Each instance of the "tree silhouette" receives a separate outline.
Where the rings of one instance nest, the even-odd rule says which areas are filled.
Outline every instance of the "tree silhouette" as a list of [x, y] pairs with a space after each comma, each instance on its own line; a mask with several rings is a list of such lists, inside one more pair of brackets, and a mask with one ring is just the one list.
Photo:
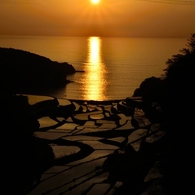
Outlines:
[[144, 107], [146, 112], [151, 110], [150, 108], [155, 105], [160, 106], [164, 117], [164, 121], [170, 125], [170, 123], [174, 124], [181, 118], [180, 124], [186, 125], [185, 118], [186, 118], [184, 113], [189, 112], [191, 108], [192, 101], [189, 101], [193, 91], [195, 80], [194, 74], [195, 56], [195, 32], [188, 40], [187, 47], [180, 50], [182, 54], [178, 54], [171, 56], [173, 57], [166, 61], [167, 68], [164, 69], [164, 73], [161, 78], [151, 77], [152, 78], [147, 78], [141, 83], [139, 88], [135, 90], [133, 97], [134, 96], [141, 96], [143, 101]]
[[134, 91], [134, 96], [141, 96], [142, 98], [145, 111], [148, 116], [156, 116], [156, 114], [151, 114], [154, 109], [152, 109], [154, 105], [160, 106], [161, 117], [161, 121], [167, 133], [167, 140], [166, 138], [167, 146], [163, 161], [164, 171], [164, 187], [166, 195], [179, 194], [189, 194], [193, 187], [194, 186], [189, 184], [191, 183], [189, 175], [191, 173], [193, 165], [192, 163], [194, 143], [193, 128], [193, 106], [194, 102], [193, 95], [195, 79], [194, 73], [195, 57], [195, 32], [188, 40], [187, 47], [180, 50], [181, 53], [174, 55], [166, 61], [167, 68], [164, 71], [162, 78], [158, 78], [152, 77], [144, 80], [141, 84], [139, 88]]
[[[195, 32], [188, 41], [187, 48], [185, 48], [181, 50], [181, 54], [173, 55], [173, 57], [172, 58], [167, 60], [166, 65], [167, 63], [167, 67], [165, 70], [165, 79], [163, 80], [164, 84], [163, 95], [161, 99], [161, 105], [167, 117], [167, 119], [172, 119], [173, 114], [177, 116], [178, 118], [182, 118], [181, 123], [184, 121], [185, 115], [185, 113], [190, 111], [192, 104], [191, 106], [192, 101], [189, 101], [189, 98], [192, 97], [192, 94], [194, 86], [194, 79], [195, 51]], [[184, 126], [187, 123], [183, 123]]]

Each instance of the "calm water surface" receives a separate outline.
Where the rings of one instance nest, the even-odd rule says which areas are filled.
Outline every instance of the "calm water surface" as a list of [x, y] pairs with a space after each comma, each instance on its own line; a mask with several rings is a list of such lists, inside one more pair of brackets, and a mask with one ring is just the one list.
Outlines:
[[0, 47], [10, 47], [25, 50], [50, 58], [52, 60], [60, 62], [67, 62], [73, 65], [75, 69], [83, 72], [78, 72], [73, 75], [70, 75], [66, 78], [74, 82], [69, 83], [66, 87], [57, 91], [48, 92], [48, 95], [53, 95], [61, 98], [90, 100], [102, 100], [123, 99], [132, 96], [134, 91], [144, 79], [153, 76], [159, 77], [165, 72], [162, 70], [166, 68], [166, 61], [174, 55], [180, 53], [180, 49], [186, 47], [187, 39], [183, 38], [180, 39], [176, 38], [118, 38], [93, 37], [0, 37]]

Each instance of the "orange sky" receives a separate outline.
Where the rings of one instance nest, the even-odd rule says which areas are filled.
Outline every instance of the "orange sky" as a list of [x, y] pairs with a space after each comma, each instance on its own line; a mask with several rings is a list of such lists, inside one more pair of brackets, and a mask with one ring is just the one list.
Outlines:
[[[14, 0], [0, 0], [0, 35], [41, 35], [48, 36], [52, 35], [67, 36], [119, 36], [142, 37], [190, 37], [191, 33], [195, 33], [195, 0], [190, 0], [177, 4], [177, 2], [181, 2], [181, 0], [168, 0], [172, 2], [167, 4], [165, 0], [154, 0], [159, 2], [154, 2], [146, 0], [100, 0], [100, 3], [93, 6], [90, 0]], [[190, 6], [187, 2], [192, 2]]]

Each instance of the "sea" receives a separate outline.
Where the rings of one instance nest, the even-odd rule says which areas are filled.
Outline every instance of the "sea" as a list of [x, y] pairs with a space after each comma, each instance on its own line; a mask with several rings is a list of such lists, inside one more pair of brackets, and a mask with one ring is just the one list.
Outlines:
[[63, 62], [67, 62], [73, 66], [76, 70], [76, 73], [71, 75], [65, 76], [65, 78], [71, 81], [65, 87], [45, 92], [45, 95], [51, 95], [60, 98], [84, 100], [93, 100], [97, 101], [114, 100], [120, 100], [128, 97], [132, 97], [134, 92], [146, 78], [153, 77], [151, 76], [159, 77], [163, 76], [167, 67], [166, 61], [175, 55], [181, 53], [181, 49], [186, 48], [188, 39], [186, 38], [143, 38], [121, 37], [82, 37], [28, 36], [0, 36], [0, 47], [13, 48], [27, 51], [46, 57], [53, 61]]

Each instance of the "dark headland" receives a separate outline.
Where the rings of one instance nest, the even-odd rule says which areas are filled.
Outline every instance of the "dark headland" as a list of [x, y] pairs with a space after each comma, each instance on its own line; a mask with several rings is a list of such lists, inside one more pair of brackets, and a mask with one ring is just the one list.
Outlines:
[[49, 60], [51, 59], [30, 52], [17, 49], [9, 48], [0, 48], [0, 76], [1, 86], [6, 89], [17, 92], [17, 93], [21, 92], [22, 93], [29, 92], [33, 90], [35, 91], [54, 88], [64, 87], [69, 81], [66, 79], [66, 75], [73, 74], [75, 73], [75, 69], [72, 65], [65, 62], [60, 63], [60, 62]]

